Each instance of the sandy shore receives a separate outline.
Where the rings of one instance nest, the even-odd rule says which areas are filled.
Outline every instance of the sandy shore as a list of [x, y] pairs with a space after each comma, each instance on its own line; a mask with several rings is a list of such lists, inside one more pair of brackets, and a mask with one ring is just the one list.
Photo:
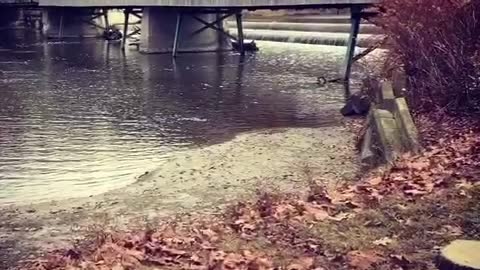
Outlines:
[[265, 130], [260, 132], [242, 134], [227, 142], [202, 148], [180, 152], [162, 164], [154, 171], [140, 177], [137, 182], [121, 189], [115, 190], [96, 196], [59, 201], [26, 206], [11, 207], [0, 209], [0, 269], [6, 269], [21, 259], [27, 259], [36, 253], [64, 246], [68, 247], [76, 240], [81, 240], [92, 225], [125, 229], [141, 226], [175, 216], [202, 212], [219, 213], [224, 205], [236, 200], [247, 198], [254, 195], [256, 189], [277, 189], [285, 191], [301, 191], [305, 189], [305, 168], [308, 167], [314, 177], [331, 185], [343, 180], [351, 179], [357, 170], [356, 156], [353, 146], [353, 134], [344, 127], [326, 127], [313, 129], [307, 128]]

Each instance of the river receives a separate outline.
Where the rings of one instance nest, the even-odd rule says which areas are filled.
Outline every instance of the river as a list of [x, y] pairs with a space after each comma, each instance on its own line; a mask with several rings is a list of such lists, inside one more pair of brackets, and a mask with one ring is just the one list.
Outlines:
[[340, 125], [342, 117], [338, 112], [345, 100], [345, 90], [342, 85], [332, 84], [322, 88], [316, 84], [316, 76], [335, 77], [345, 52], [345, 47], [259, 42], [260, 51], [243, 57], [236, 53], [181, 54], [174, 62], [169, 55], [145, 55], [133, 50], [123, 53], [116, 44], [93, 39], [58, 41], [45, 41], [36, 33], [9, 30], [0, 32], [0, 146], [0, 205], [34, 203], [94, 195], [131, 184], [140, 175], [155, 168], [156, 164], [178, 152], [228, 140], [243, 132], [282, 127], [324, 127]]

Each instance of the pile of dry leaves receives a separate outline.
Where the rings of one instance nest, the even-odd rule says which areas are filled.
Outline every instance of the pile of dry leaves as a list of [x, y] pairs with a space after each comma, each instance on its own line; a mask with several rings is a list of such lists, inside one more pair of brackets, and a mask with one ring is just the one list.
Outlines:
[[[94, 240], [84, 248], [56, 251], [28, 267], [37, 270], [72, 269], [238, 269], [366, 269], [434, 269], [431, 260], [436, 245], [467, 234], [462, 226], [468, 221], [470, 228], [480, 229], [480, 219], [466, 218], [463, 212], [479, 211], [468, 206], [470, 201], [480, 199], [480, 133], [471, 124], [439, 134], [438, 128], [426, 129], [421, 132], [428, 140], [424, 153], [416, 156], [405, 155], [394, 166], [383, 172], [373, 172], [359, 181], [329, 190], [313, 181], [309, 181], [310, 191], [307, 195], [293, 194], [275, 194], [259, 192], [257, 201], [242, 202], [232, 206], [220, 217], [199, 217], [195, 220], [158, 225], [156, 229], [139, 232], [99, 232]], [[472, 192], [478, 192], [478, 196], [473, 198]]]

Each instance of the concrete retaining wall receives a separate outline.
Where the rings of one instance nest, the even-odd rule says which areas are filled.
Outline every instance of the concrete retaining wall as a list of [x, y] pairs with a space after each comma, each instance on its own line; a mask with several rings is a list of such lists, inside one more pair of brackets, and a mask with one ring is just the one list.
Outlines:
[[418, 138], [418, 133], [406, 101], [404, 97], [395, 97], [392, 85], [389, 81], [382, 83], [381, 95], [382, 99], [380, 103], [372, 106], [369, 113], [365, 132], [362, 138], [363, 142], [361, 146], [361, 158], [363, 162], [372, 165], [377, 165], [380, 163], [393, 163], [398, 157], [407, 152], [418, 153], [421, 149]]

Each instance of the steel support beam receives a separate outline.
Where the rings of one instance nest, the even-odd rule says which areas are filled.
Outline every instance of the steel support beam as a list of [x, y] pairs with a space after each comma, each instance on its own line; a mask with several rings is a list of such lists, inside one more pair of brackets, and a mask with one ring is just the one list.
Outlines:
[[209, 23], [202, 20], [200, 18], [196, 17], [196, 19], [206, 25], [203, 26], [203, 27], [197, 30], [191, 34], [192, 36], [197, 34], [209, 28], [212, 28], [218, 31], [219, 27], [217, 26], [216, 25], [232, 15], [234, 15], [230, 13], [219, 17], [213, 22]]
[[203, 27], [201, 31], [200, 32], [196, 31], [192, 34], [192, 36], [201, 32], [205, 30], [210, 28], [211, 29], [215, 30], [223, 35], [224, 35], [231, 39], [236, 40], [237, 40], [237, 38], [230, 34], [226, 32], [222, 29], [214, 25], [218, 23], [219, 22], [210, 23], [194, 15], [192, 15], [193, 18], [208, 27]]
[[172, 55], [175, 58], [177, 56], [177, 52], [180, 39], [180, 33], [183, 16], [184, 15], [180, 12], [182, 11], [178, 11], [177, 16], [177, 20], [176, 24], [174, 41]]
[[237, 13], [236, 14], [236, 18], [237, 32], [239, 48], [240, 53], [243, 54], [245, 53], [244, 42], [243, 23], [242, 15], [241, 11]]
[[129, 21], [129, 16], [131, 12], [131, 10], [130, 8], [126, 8], [124, 11], [124, 26], [122, 40], [121, 49], [125, 51], [126, 41], [128, 37], [127, 35], [128, 33]]
[[104, 18], [105, 24], [105, 29], [108, 29], [110, 26], [108, 14], [108, 10], [107, 8], [103, 8], [102, 10]]
[[344, 62], [344, 66], [342, 68], [342, 78], [344, 82], [348, 82], [350, 78], [354, 55], [357, 42], [358, 34], [359, 32], [362, 15], [361, 13], [362, 9], [357, 7], [351, 7], [351, 27], [350, 34], [348, 42], [346, 54]]
[[141, 12], [133, 11], [132, 10], [131, 15], [132, 15], [136, 17], [141, 20], [142, 19], [142, 15], [137, 14]]
[[61, 39], [63, 38], [63, 34], [64, 22], [64, 12], [62, 8], [62, 12], [60, 17], [59, 28], [58, 38]]
[[132, 31], [132, 32], [127, 34], [127, 37], [130, 37], [141, 32], [141, 28], [139, 28]]

